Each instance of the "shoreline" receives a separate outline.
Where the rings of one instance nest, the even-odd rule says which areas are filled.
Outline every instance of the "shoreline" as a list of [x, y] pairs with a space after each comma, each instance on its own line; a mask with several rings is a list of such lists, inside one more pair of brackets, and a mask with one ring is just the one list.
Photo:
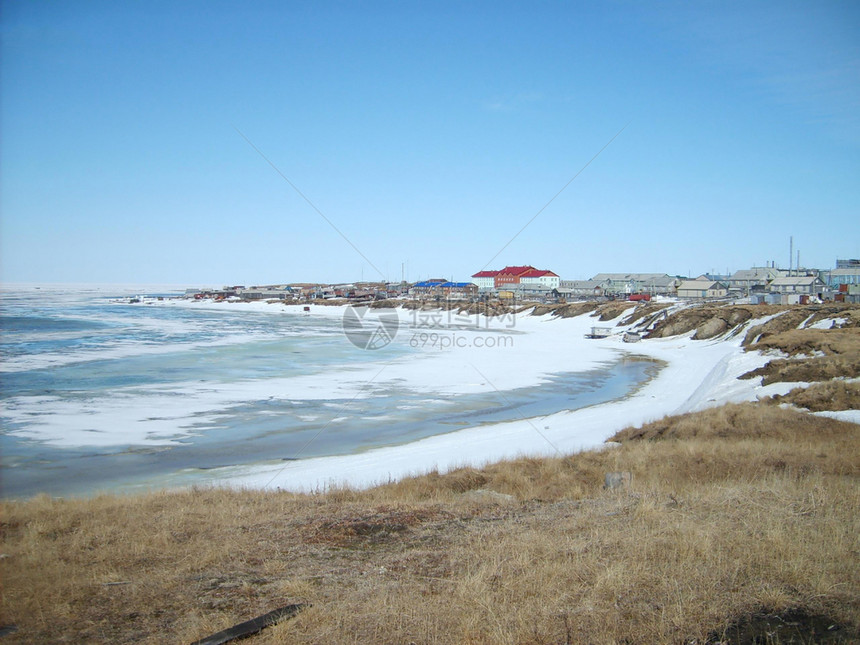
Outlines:
[[[618, 335], [604, 340], [580, 340], [626, 357], [642, 357], [662, 363], [658, 373], [634, 391], [619, 399], [574, 410], [566, 410], [542, 417], [527, 418], [461, 429], [402, 445], [371, 449], [358, 454], [318, 457], [267, 465], [229, 467], [211, 471], [210, 485], [257, 489], [280, 489], [301, 492], [315, 491], [344, 486], [364, 488], [415, 475], [436, 471], [443, 473], [464, 466], [480, 467], [492, 462], [526, 456], [541, 457], [606, 448], [605, 440], [627, 426], [637, 426], [669, 415], [694, 411], [728, 402], [753, 401], [760, 396], [786, 393], [794, 385], [778, 384], [762, 387], [757, 380], [738, 381], [737, 377], [766, 363], [768, 358], [757, 352], [745, 352], [741, 346], [743, 333], [733, 333], [710, 340], [692, 340], [689, 333], [666, 339], [653, 339], [631, 345], [623, 343]], [[567, 336], [578, 340], [598, 320], [585, 313], [568, 319], [544, 315], [530, 317], [546, 327], [539, 332], [556, 337]], [[623, 314], [602, 325], [613, 326], [623, 319]], [[746, 329], [764, 320], [755, 318], [744, 325]]]
[[[367, 351], [368, 360], [319, 374], [232, 384], [232, 395], [250, 401], [275, 395], [292, 401], [307, 398], [352, 401], [369, 393], [397, 385], [434, 398], [471, 394], [503, 393], [521, 387], [538, 388], [558, 374], [587, 372], [621, 360], [644, 360], [658, 363], [657, 373], [619, 397], [605, 402], [531, 418], [516, 414], [519, 418], [456, 429], [406, 443], [364, 448], [346, 454], [282, 459], [276, 462], [183, 469], [153, 479], [118, 485], [118, 492], [131, 494], [147, 490], [176, 488], [199, 484], [257, 489], [318, 490], [341, 486], [362, 488], [432, 471], [446, 472], [462, 466], [480, 467], [492, 462], [524, 456], [550, 456], [604, 448], [606, 439], [625, 427], [636, 426], [673, 414], [695, 411], [729, 402], [753, 401], [762, 396], [785, 393], [799, 384], [782, 382], [763, 388], [759, 379], [739, 381], [736, 377], [764, 365], [770, 358], [758, 352], [745, 352], [741, 345], [745, 330], [774, 316], [764, 314], [709, 340], [692, 340], [695, 331], [631, 344], [622, 342], [621, 331], [643, 327], [643, 318], [625, 318], [636, 308], [633, 304], [615, 303], [601, 312], [618, 314], [610, 320], [602, 320], [592, 308], [570, 317], [531, 306], [520, 310], [510, 329], [489, 329], [482, 314], [446, 314], [464, 327], [454, 332], [508, 334], [516, 341], [516, 350], [491, 352], [474, 347], [401, 353], [386, 362], [384, 352]], [[235, 314], [304, 315], [304, 306], [269, 302], [223, 302], [170, 299], [156, 304]], [[310, 305], [308, 316], [332, 320], [342, 318], [347, 305], [326, 305]], [[395, 342], [404, 343], [415, 329], [416, 316], [442, 311], [410, 308], [397, 308], [398, 316], [413, 319]], [[585, 340], [592, 326], [613, 327], [613, 337]], [[186, 431], [178, 425], [173, 436], [180, 442]], [[688, 308], [686, 303], [668, 303], [672, 310]], [[178, 388], [193, 397], [197, 390]], [[165, 435], [156, 444], [174, 441]]]
[[[492, 351], [479, 347], [415, 350], [408, 347], [392, 347], [394, 352], [350, 350], [357, 358], [308, 375], [240, 378], [229, 382], [178, 381], [163, 385], [135, 385], [111, 389], [109, 397], [82, 398], [79, 406], [67, 409], [59, 398], [48, 400], [40, 393], [38, 417], [27, 417], [28, 408], [17, 408], [15, 398], [3, 413], [13, 419], [35, 418], [36, 422], [9, 435], [39, 443], [52, 450], [73, 449], [94, 456], [101, 451], [143, 454], [162, 451], [198, 435], [205, 440], [208, 427], [194, 427], [238, 406], [276, 399], [285, 403], [302, 401], [350, 403], [391, 390], [405, 389], [432, 402], [445, 398], [457, 405], [456, 395], [504, 396], [510, 389], [529, 388], [528, 397], [541, 397], [536, 388], [562, 374], [582, 374], [614, 364], [625, 353], [582, 340], [582, 332], [592, 321], [578, 322], [521, 314], [510, 329], [487, 328], [480, 315], [455, 317], [452, 312], [450, 321], [464, 326], [455, 330], [463, 338], [507, 336], [517, 345]], [[164, 299], [152, 305], [107, 303], [107, 307], [133, 307], [146, 316], [146, 310], [176, 307], [222, 312], [242, 321], [244, 314], [253, 314], [258, 323], [274, 316], [303, 314], [303, 305], [287, 307], [266, 303], [220, 303]], [[94, 494], [113, 491], [126, 493], [172, 487], [171, 481], [184, 471], [178, 470], [162, 475], [86, 486]], [[147, 360], [165, 351], [195, 352], [202, 344], [196, 341], [172, 348], [151, 345], [131, 346], [113, 359]], [[337, 343], [349, 346], [339, 324], [346, 307], [316, 306], [310, 315], [326, 319], [321, 326], [330, 328]], [[405, 324], [395, 343], [407, 344], [411, 334], [427, 329], [413, 327], [425, 312], [401, 311]], [[101, 351], [88, 355], [61, 356], [65, 367], [86, 371], [88, 360], [100, 360]], [[202, 474], [209, 482], [224, 471], [210, 467]], [[453, 428], [467, 428], [468, 417], [463, 416], [464, 423], [445, 427], [440, 434], [451, 434]], [[556, 346], [559, 333], [575, 341], [560, 349]], [[217, 463], [231, 465], [229, 444], [224, 444], [223, 454], [229, 457]], [[237, 468], [258, 468], [266, 462], [257, 461]], [[362, 448], [360, 452], [338, 455], [365, 454], [377, 448]], [[347, 404], [347, 414], [363, 414]], [[68, 297], [75, 302], [81, 295], [72, 293]], [[524, 400], [517, 394], [514, 408]], [[24, 392], [14, 397], [35, 397]], [[321, 428], [328, 415], [319, 417]], [[160, 413], [154, 418], [153, 405]], [[188, 484], [200, 483], [201, 476]], [[78, 487], [77, 495], [87, 495]]]

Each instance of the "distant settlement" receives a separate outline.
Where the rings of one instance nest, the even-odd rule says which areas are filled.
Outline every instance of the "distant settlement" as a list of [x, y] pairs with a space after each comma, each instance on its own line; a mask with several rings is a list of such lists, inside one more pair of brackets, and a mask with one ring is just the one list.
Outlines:
[[688, 300], [736, 300], [747, 297], [752, 304], [810, 304], [828, 301], [860, 302], [860, 259], [837, 260], [833, 269], [796, 268], [782, 269], [772, 265], [739, 270], [730, 275], [704, 274], [694, 277], [656, 273], [599, 273], [588, 280], [564, 280], [551, 270], [538, 269], [531, 265], [507, 266], [499, 270], [482, 270], [472, 275], [470, 281], [455, 281], [444, 278], [435, 278], [413, 282], [359, 282], [343, 284], [296, 283], [252, 286], [236, 285], [213, 289], [200, 288], [185, 290], [187, 298], [239, 301], [269, 300], [296, 303], [319, 301], [348, 301], [359, 302], [394, 299], [409, 299], [429, 302], [447, 300], [474, 302], [531, 302], [548, 304], [587, 300], [616, 300], [647, 301], [654, 297], [667, 297]]

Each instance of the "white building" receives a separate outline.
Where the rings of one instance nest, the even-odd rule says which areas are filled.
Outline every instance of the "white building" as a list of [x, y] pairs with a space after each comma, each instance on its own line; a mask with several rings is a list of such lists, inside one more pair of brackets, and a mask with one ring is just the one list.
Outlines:
[[484, 270], [472, 275], [472, 283], [478, 286], [479, 291], [492, 291], [495, 287], [495, 277], [501, 272], [492, 270]]
[[520, 283], [527, 285], [540, 285], [549, 289], [556, 289], [559, 287], [560, 277], [552, 271], [544, 270], [532, 269], [520, 275]]

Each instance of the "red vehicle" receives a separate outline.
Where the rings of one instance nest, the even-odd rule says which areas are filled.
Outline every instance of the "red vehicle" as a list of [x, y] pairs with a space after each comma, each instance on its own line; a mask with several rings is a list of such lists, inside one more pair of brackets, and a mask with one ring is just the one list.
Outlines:
[[630, 294], [627, 300], [637, 302], [639, 301], [648, 302], [652, 299], [650, 294]]

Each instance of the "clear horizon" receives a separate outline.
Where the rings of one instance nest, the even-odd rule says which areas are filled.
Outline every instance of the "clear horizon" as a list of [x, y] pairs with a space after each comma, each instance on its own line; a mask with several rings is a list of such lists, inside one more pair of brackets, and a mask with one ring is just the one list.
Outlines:
[[587, 279], [600, 272], [723, 273], [772, 263], [788, 268], [790, 235], [802, 266], [832, 269], [837, 258], [860, 258], [860, 5], [838, 2], [664, 3], [654, 7], [633, 3], [439, 3], [432, 5], [256, 2], [247, 7], [221, 2], [82, 3], [51, 5], [10, 0], [2, 4], [0, 123], [0, 282], [205, 285], [399, 280], [403, 264], [409, 281], [438, 276], [464, 280], [481, 269], [528, 263], [567, 279]]

